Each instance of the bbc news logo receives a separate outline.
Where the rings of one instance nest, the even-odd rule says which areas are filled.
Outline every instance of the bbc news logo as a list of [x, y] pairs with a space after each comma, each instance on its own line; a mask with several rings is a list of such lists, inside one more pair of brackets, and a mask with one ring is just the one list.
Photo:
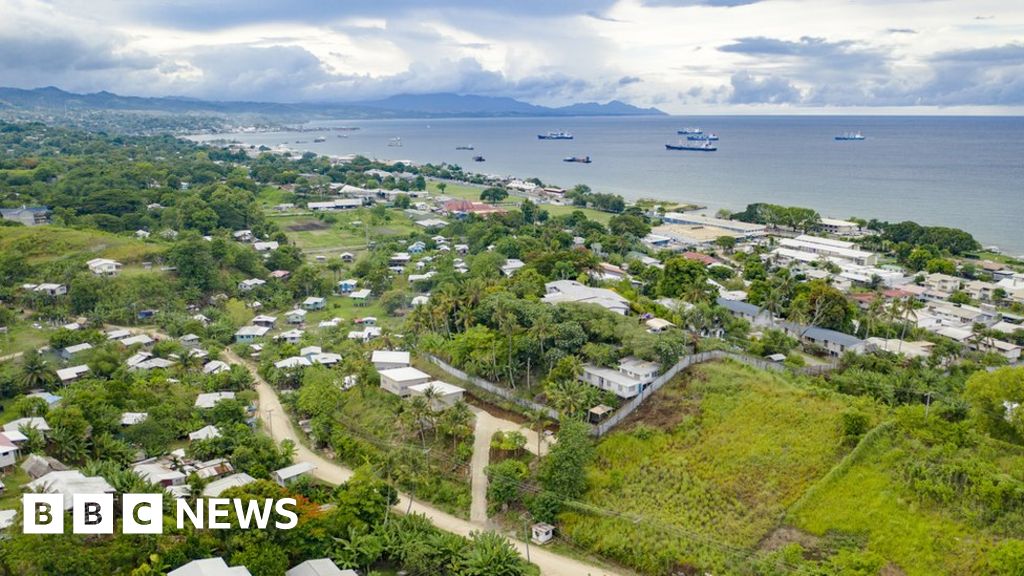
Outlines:
[[[218, 498], [200, 499], [191, 504], [182, 499], [176, 500], [176, 525], [180, 531], [190, 524], [197, 529], [227, 529], [237, 527], [243, 529], [267, 529], [273, 519], [273, 526], [284, 531], [297, 526], [296, 500], [292, 498], [256, 500]], [[73, 494], [71, 511], [72, 534], [114, 534], [116, 510], [114, 494]], [[121, 496], [122, 534], [162, 534], [164, 530], [163, 498], [161, 494], [144, 493], [140, 494], [126, 493]], [[60, 494], [30, 494], [23, 494], [23, 525], [25, 534], [61, 534], [65, 532], [64, 496]], [[233, 511], [235, 523], [230, 521]]]

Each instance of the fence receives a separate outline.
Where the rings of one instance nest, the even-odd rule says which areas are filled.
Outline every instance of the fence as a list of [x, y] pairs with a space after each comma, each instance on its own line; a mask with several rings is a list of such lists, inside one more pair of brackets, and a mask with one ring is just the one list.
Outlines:
[[[709, 361], [729, 359], [758, 369], [779, 372], [791, 369], [783, 364], [768, 361], [763, 359], [727, 351], [715, 350], [689, 355], [681, 358], [679, 362], [661, 375], [645, 388], [642, 393], [619, 408], [611, 417], [592, 428], [592, 434], [601, 437], [626, 418], [640, 406], [646, 399], [663, 386], [683, 370], [693, 365]], [[837, 368], [838, 364], [837, 363], [793, 369], [792, 371], [801, 374], [821, 374]]]
[[544, 412], [551, 420], [558, 420], [559, 415], [555, 410], [549, 407], [517, 396], [510, 390], [478, 377], [472, 376], [448, 364], [439, 358], [432, 355], [426, 355], [429, 361], [451, 376], [470, 383], [486, 391], [525, 408]]

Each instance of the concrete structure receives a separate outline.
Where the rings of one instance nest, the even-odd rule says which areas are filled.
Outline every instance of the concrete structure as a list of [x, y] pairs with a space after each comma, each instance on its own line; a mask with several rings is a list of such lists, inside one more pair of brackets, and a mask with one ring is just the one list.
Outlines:
[[272, 473], [271, 477], [278, 484], [283, 487], [302, 477], [309, 477], [316, 468], [316, 466], [308, 462], [299, 462], [299, 463], [280, 469]]
[[410, 396], [424, 396], [432, 389], [435, 397], [431, 402], [431, 409], [435, 411], [441, 411], [452, 406], [458, 401], [462, 400], [465, 390], [458, 386], [438, 380], [428, 382], [409, 386], [408, 389]]
[[371, 361], [378, 371], [408, 367], [410, 364], [410, 353], [406, 351], [397, 351], [375, 350], [372, 354]]
[[660, 364], [643, 360], [633, 357], [626, 357], [621, 360], [617, 369], [602, 367], [591, 364], [585, 364], [580, 379], [603, 390], [611, 392], [622, 398], [632, 398], [641, 393], [644, 387], [654, 381], [660, 372]]
[[122, 265], [118, 262], [110, 259], [102, 258], [96, 258], [90, 260], [86, 263], [89, 269], [93, 274], [103, 276], [112, 276], [117, 274], [121, 269]]
[[738, 220], [730, 220], [693, 213], [668, 212], [662, 217], [662, 221], [672, 224], [676, 224], [717, 228], [729, 232], [734, 236], [745, 238], [750, 238], [762, 236], [766, 233], [766, 225], [743, 222]]
[[595, 304], [618, 314], [625, 315], [629, 312], [630, 308], [628, 299], [609, 289], [588, 287], [576, 281], [570, 280], [560, 280], [545, 283], [546, 294], [541, 300], [547, 303], [556, 304], [570, 302]]
[[823, 231], [828, 233], [842, 236], [855, 234], [859, 232], [860, 226], [855, 222], [824, 217], [820, 219], [820, 225]]
[[863, 266], [874, 266], [877, 262], [877, 254], [857, 249], [855, 243], [808, 235], [801, 235], [794, 238], [784, 238], [780, 240], [780, 247], [794, 251], [813, 255], [819, 258], [836, 258]]
[[402, 397], [410, 395], [409, 387], [425, 383], [431, 381], [431, 376], [413, 367], [405, 367], [380, 371], [380, 387], [387, 391]]
[[0, 219], [9, 221], [18, 222], [26, 226], [35, 226], [49, 223], [49, 218], [50, 210], [45, 207], [33, 207], [23, 206], [19, 208], [0, 208]]

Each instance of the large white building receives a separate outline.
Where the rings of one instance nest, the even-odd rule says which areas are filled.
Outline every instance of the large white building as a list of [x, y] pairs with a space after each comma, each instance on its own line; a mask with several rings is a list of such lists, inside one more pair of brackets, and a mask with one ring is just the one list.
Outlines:
[[[780, 247], [773, 252], [784, 257], [808, 261], [812, 261], [824, 258], [833, 258], [847, 261], [860, 266], [874, 266], [877, 262], [877, 254], [858, 249], [854, 243], [845, 241], [808, 235], [801, 235], [794, 238], [784, 238], [780, 240]], [[805, 256], [798, 255], [802, 252]]]
[[633, 357], [626, 357], [621, 360], [617, 369], [602, 367], [591, 364], [585, 364], [580, 379], [603, 390], [611, 392], [622, 398], [632, 398], [641, 393], [644, 387], [654, 381], [660, 372], [660, 364]]
[[542, 300], [547, 303], [552, 304], [566, 303], [567, 302], [596, 304], [615, 313], [626, 315], [631, 308], [628, 299], [611, 290], [586, 286], [576, 281], [570, 280], [559, 280], [545, 283], [546, 293]]

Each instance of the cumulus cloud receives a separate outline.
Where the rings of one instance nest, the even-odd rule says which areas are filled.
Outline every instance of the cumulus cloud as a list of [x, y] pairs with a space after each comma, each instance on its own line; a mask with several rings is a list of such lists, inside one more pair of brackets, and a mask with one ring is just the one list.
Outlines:
[[733, 75], [730, 79], [732, 91], [728, 101], [733, 104], [789, 104], [798, 103], [801, 99], [801, 92], [787, 79], [775, 76], [754, 77], [749, 72], [740, 72]]

